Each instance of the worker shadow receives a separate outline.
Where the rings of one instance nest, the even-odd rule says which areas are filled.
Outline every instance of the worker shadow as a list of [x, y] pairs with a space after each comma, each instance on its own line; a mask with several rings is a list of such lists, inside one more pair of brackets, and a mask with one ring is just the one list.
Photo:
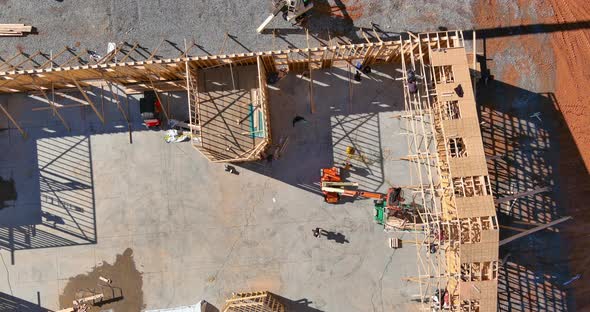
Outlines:
[[[579, 215], [587, 220], [587, 214], [580, 211], [581, 205], [578, 201], [587, 203], [590, 199], [583, 189], [590, 190], [590, 179], [576, 144], [560, 109], [560, 104], [552, 92], [534, 92], [499, 80], [488, 66], [491, 59], [485, 53], [485, 43], [484, 39], [484, 55], [477, 57], [482, 70], [478, 73], [481, 77], [477, 83], [477, 100], [483, 141], [493, 193], [498, 199], [549, 186], [551, 191], [539, 193], [498, 204], [497, 211], [500, 228], [500, 240], [532, 228], [536, 225], [549, 223], [566, 215]], [[572, 271], [572, 264], [585, 263], [585, 253], [568, 254], [572, 244], [589, 244], [588, 239], [579, 237], [571, 225], [565, 222], [563, 231], [544, 230], [514, 241], [500, 247], [500, 261], [498, 281], [498, 311], [566, 311], [573, 307], [573, 289], [564, 285], [577, 271]], [[575, 196], [576, 201], [568, 199], [564, 194]]]
[[320, 230], [320, 235], [325, 237], [326, 239], [330, 241], [334, 241], [336, 243], [340, 244], [351, 243], [345, 238], [347, 237], [343, 234], [338, 232], [328, 231], [321, 229]]
[[7, 294], [3, 292], [0, 292], [0, 311], [7, 311], [30, 312], [50, 312], [51, 310], [44, 308], [38, 304], [33, 303], [11, 295]]
[[357, 168], [351, 165], [350, 159], [348, 157], [344, 157], [344, 162], [340, 163], [335, 163], [340, 167], [345, 168], [348, 166], [350, 167], [346, 170], [341, 170], [341, 176], [343, 180], [350, 181], [355, 181], [355, 177], [367, 177], [371, 175], [372, 173], [369, 169], [365, 168]]

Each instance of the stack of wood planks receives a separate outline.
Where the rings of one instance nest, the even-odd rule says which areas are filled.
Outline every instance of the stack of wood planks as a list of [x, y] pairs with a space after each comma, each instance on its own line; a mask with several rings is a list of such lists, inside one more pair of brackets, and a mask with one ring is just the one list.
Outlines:
[[5, 36], [22, 36], [26, 34], [27, 33], [31, 33], [32, 31], [32, 26], [26, 26], [23, 24], [0, 24], [0, 37]]

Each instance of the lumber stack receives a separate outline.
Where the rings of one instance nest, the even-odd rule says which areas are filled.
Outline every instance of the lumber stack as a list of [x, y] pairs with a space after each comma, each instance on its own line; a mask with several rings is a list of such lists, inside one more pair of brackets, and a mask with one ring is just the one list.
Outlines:
[[24, 35], [32, 32], [32, 26], [26, 26], [23, 24], [0, 24], [0, 36], [22, 36]]

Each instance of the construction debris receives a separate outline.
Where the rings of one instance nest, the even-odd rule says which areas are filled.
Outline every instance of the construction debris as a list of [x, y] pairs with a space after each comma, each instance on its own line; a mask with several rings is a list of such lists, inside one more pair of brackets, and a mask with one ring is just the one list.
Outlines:
[[305, 16], [306, 12], [307, 12], [313, 8], [313, 4], [311, 0], [273, 0], [273, 11], [258, 28], [256, 32], [260, 33], [264, 30], [277, 15], [282, 12], [283, 18], [287, 21], [291, 22], [300, 23]]
[[4, 37], [23, 36], [27, 34], [32, 32], [33, 28], [32, 26], [26, 26], [23, 24], [0, 24], [0, 36]]

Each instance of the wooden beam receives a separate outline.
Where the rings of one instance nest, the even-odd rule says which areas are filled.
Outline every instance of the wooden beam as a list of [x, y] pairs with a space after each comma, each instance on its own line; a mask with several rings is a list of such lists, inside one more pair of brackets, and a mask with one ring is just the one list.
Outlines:
[[121, 113], [125, 119], [128, 124], [129, 124], [129, 119], [124, 111], [121, 106], [118, 95], [117, 94], [113, 92], [112, 84], [110, 81], [106, 81], [108, 87], [111, 94], [111, 98], [114, 98], [118, 109]]
[[472, 39], [473, 45], [473, 71], [472, 80], [473, 78], [472, 87], [473, 87], [474, 99], [476, 99], [477, 98], [476, 93], [476, 83], [475, 78], [476, 78], [475, 74], [477, 70], [476, 64], [477, 62], [477, 45], [476, 32], [477, 31], [473, 30], [473, 41]]
[[0, 103], [0, 108], [9, 119], [17, 128], [23, 137], [24, 138], [26, 139], [27, 135], [26, 133], [20, 126], [16, 121], [9, 113], [5, 108], [3, 104]]
[[163, 106], [163, 102], [162, 102], [160, 97], [158, 93], [158, 91], [156, 91], [155, 87], [151, 78], [148, 75], [148, 78], [159, 103], [160, 103], [160, 108], [164, 114], [168, 122], [169, 118], [168, 114], [164, 108]]
[[187, 48], [185, 48], [185, 50], [179, 57], [179, 58], [183, 58], [187, 56], [188, 56], [188, 52], [197, 44], [193, 41], [191, 41], [191, 45]]
[[28, 57], [23, 61], [13, 66], [17, 69], [24, 64], [28, 63], [29, 62], [35, 57], [40, 54], [41, 54], [41, 51], [39, 49], [38, 51]]
[[227, 41], [227, 40], [229, 36], [227, 32], [225, 32], [224, 40], [222, 44], [222, 48], [221, 46], [219, 54], [223, 54], [225, 52], [225, 48]]
[[371, 43], [367, 36], [366, 35], [364, 30], [360, 33], [362, 33], [362, 35], [367, 43]]
[[12, 61], [24, 53], [21, 51], [20, 50], [17, 54], [4, 61], [2, 65], [0, 65], [0, 67], [6, 65], [7, 65], [12, 69], [16, 69], [16, 67], [15, 66], [11, 64], [11, 60]]
[[[190, 69], [188, 61], [185, 61], [185, 73], [186, 83], [187, 99], [188, 105], [189, 123], [192, 127], [193, 123], [193, 117], [191, 111], [191, 98], [190, 77]], [[193, 140], [192, 137], [193, 131], [191, 127], [191, 141]], [[185, 49], [186, 47], [186, 40], [185, 42]], [[195, 110], [196, 108], [196, 102], [195, 104]]]
[[[90, 106], [87, 104], [78, 104], [64, 105], [58, 104], [54, 102], [54, 105], [56, 109], [63, 109], [70, 108], [79, 107]], [[40, 111], [51, 110], [52, 108], [48, 106], [46, 107], [36, 107], [31, 109], [31, 111]]]
[[106, 57], [100, 60], [99, 60], [98, 64], [104, 64], [108, 63], [118, 55], [123, 46], [123, 44], [117, 44], [115, 48], [110, 54], [111, 55], [104, 56]]
[[519, 193], [513, 195], [500, 198], [495, 200], [495, 204], [499, 204], [511, 201], [517, 199], [521, 197], [529, 196], [544, 192], [550, 191], [552, 189], [549, 187], [541, 187], [543, 188], [539, 188], [532, 190], [528, 191]]
[[375, 29], [374, 25], [372, 28], [373, 33], [377, 38], [380, 42], [384, 42], [383, 41], [380, 37], [376, 30]]
[[499, 246], [502, 246], [513, 241], [523, 237], [553, 226], [573, 218], [571, 216], [567, 216], [554, 221], [547, 224], [541, 225], [534, 228], [507, 238], [499, 242]]
[[157, 52], [161, 46], [164, 42], [166, 40], [162, 39], [161, 41], [156, 48], [155, 48], [146, 61], [151, 61], [155, 56]]
[[311, 57], [311, 53], [309, 50], [310, 47], [309, 42], [309, 32], [307, 28], [306, 29], [306, 39], [308, 51], [307, 52], [308, 56], [308, 60], [309, 80], [309, 90], [310, 104], [311, 114], [315, 113], [315, 105], [313, 99], [313, 85], [312, 70]]
[[109, 52], [104, 56], [96, 61], [97, 66], [98, 65], [101, 64], [106, 63], [111, 59], [115, 57], [119, 50], [119, 45], [116, 45], [114, 50], [113, 50]]
[[63, 117], [58, 111], [55, 106], [55, 103], [51, 100], [49, 98], [44, 90], [40, 87], [39, 88], [39, 89], [44, 98], [46, 99], [54, 114], [57, 115], [60, 120], [64, 126], [68, 131], [72, 131], [70, 127]]
[[131, 53], [135, 51], [139, 45], [139, 44], [137, 41], [132, 47], [118, 63], [122, 63], [130, 57]]
[[72, 79], [72, 80], [85, 99], [92, 108], [97, 115], [98, 117], [104, 125], [105, 121], [104, 118], [97, 109], [93, 102], [90, 99], [86, 93], [86, 92], [75, 79]]
[[[65, 67], [74, 60], [77, 60], [80, 65], [82, 65], [81, 61], [81, 55], [85, 53], [89, 53], [87, 49], [81, 49], [80, 53], [76, 54], [74, 54], [74, 56], [70, 58], [64, 63], [58, 66], [61, 67]], [[74, 52], [70, 50], [71, 54], [72, 53]]]
[[349, 113], [352, 112], [352, 108], [353, 90], [353, 86], [351, 76], [351, 70], [350, 63], [347, 63], [348, 80], [349, 90]]
[[55, 55], [51, 55], [49, 60], [44, 63], [38, 67], [38, 69], [42, 69], [46, 67], [47, 65], [51, 65], [52, 68], [54, 63], [55, 64], [57, 65], [58, 64], [54, 62], [55, 58], [59, 57], [60, 56], [64, 53], [68, 51], [69, 51], [70, 48], [67, 45], [64, 49], [57, 54]]
[[242, 301], [255, 299], [258, 298], [265, 298], [269, 295], [267, 293], [263, 293], [261, 294], [257, 294], [249, 296], [239, 297], [233, 298], [226, 300], [226, 303], [238, 302]]

